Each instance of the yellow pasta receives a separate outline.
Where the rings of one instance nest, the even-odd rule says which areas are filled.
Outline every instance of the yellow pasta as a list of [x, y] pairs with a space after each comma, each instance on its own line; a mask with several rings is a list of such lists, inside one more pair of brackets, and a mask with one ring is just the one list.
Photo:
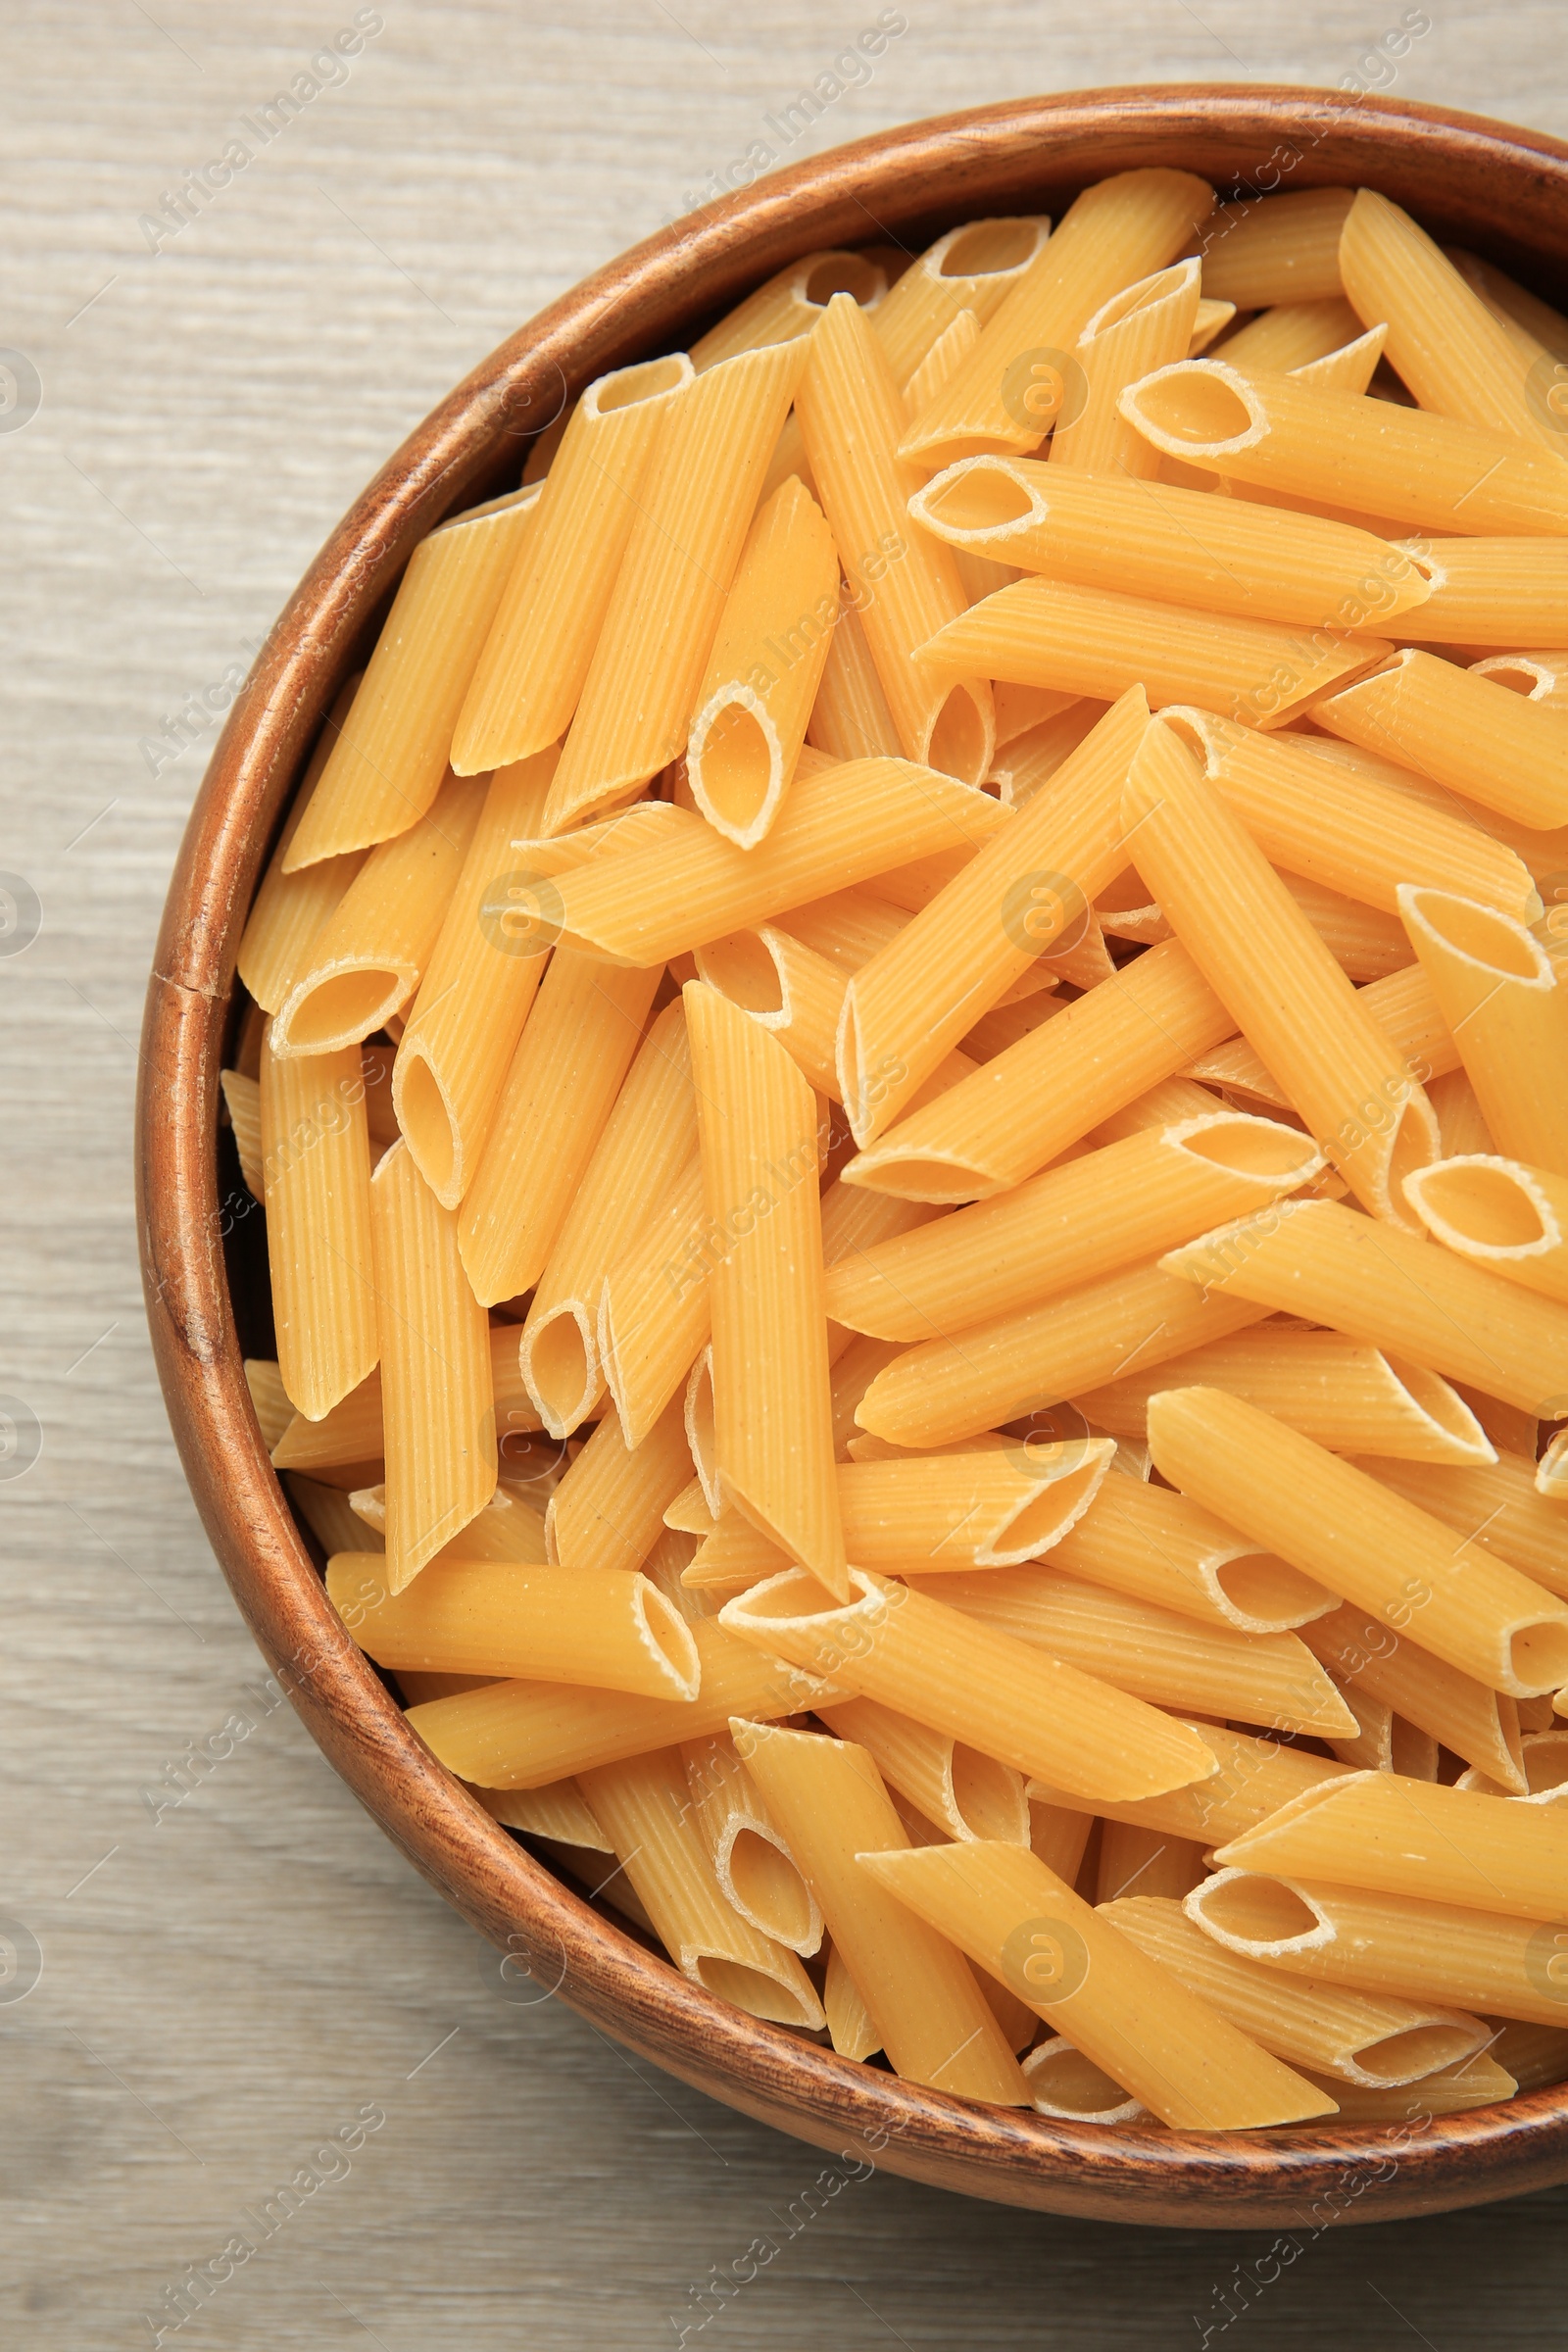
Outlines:
[[1336, 353], [1362, 332], [1360, 318], [1343, 295], [1333, 294], [1309, 300], [1284, 301], [1264, 309], [1234, 332], [1226, 335], [1220, 350], [1227, 364], [1244, 368], [1253, 366], [1277, 372], [1290, 372]]
[[351, 851], [336, 858], [324, 858], [292, 874], [284, 871], [284, 861], [359, 685], [358, 672], [339, 692], [327, 714], [282, 832], [253, 903], [240, 939], [236, 968], [241, 981], [261, 1009], [275, 1014], [288, 995], [319, 932], [365, 861], [365, 851]]
[[552, 787], [545, 824], [553, 834], [632, 795], [684, 748], [690, 714], [760, 490], [768, 453], [792, 398], [808, 353], [804, 339], [738, 356], [710, 369], [674, 399], [660, 428], [636, 516], [616, 567], [612, 591]]
[[1094, 1899], [1099, 1907], [1120, 1898], [1135, 1884], [1143, 1894], [1179, 1901], [1205, 1874], [1200, 1848], [1196, 1841], [1171, 1838], [1124, 1824], [1102, 1821]]
[[806, 1958], [819, 1951], [824, 1932], [820, 1909], [764, 1803], [756, 1782], [738, 1753], [732, 1734], [725, 1732], [681, 1744], [681, 1758], [694, 1813], [723, 1896], [753, 1927]]
[[[807, 730], [808, 745], [828, 755], [835, 762], [899, 756], [901, 742], [871, 655], [859, 610], [848, 588], [842, 586], [838, 614]], [[858, 584], [857, 594], [869, 595], [863, 584]]]
[[1180, 2129], [1242, 2130], [1333, 2114], [1336, 2103], [1265, 2051], [1131, 1941], [1035, 1857], [1012, 1846], [987, 1843], [866, 1853], [861, 1864], [878, 1884], [1064, 2034], [1115, 2082], [1124, 2085], [1166, 2124]]
[[1411, 612], [1399, 634], [1413, 639], [1452, 646], [1494, 646], [1509, 649], [1549, 644], [1563, 629], [1568, 601], [1568, 542], [1539, 537], [1474, 536], [1414, 542], [1431, 582], [1427, 600]]
[[379, 1355], [377, 1285], [372, 1262], [369, 1157], [359, 1046], [289, 1061], [274, 1054], [269, 1036], [263, 1047], [260, 1103], [262, 1168], [268, 1220], [273, 1313], [281, 1383], [289, 1399], [308, 1420], [319, 1421], [368, 1376]]
[[[1437, 1004], [1430, 980], [1419, 963], [1413, 963], [1359, 991], [1361, 1004], [1412, 1073], [1423, 1074], [1423, 1080], [1451, 1073], [1460, 1067], [1458, 1050]], [[1276, 1107], [1290, 1108], [1288, 1097], [1246, 1039], [1235, 1038], [1195, 1057], [1189, 1074], [1214, 1086], [1238, 1091]], [[1376, 1115], [1377, 1102], [1367, 1103], [1365, 1116]]]
[[1491, 1777], [1505, 1793], [1526, 1793], [1516, 1701], [1421, 1648], [1405, 1635], [1396, 1634], [1387, 1619], [1345, 1604], [1312, 1622], [1302, 1633], [1308, 1648], [1345, 1681], [1352, 1699], [1364, 1694], [1382, 1703]]
[[694, 1158], [669, 1186], [666, 1201], [603, 1276], [597, 1322], [597, 1352], [627, 1445], [638, 1446], [684, 1383], [689, 1370], [710, 1338], [706, 1195], [700, 1159]]
[[1381, 1615], [1396, 1628], [1418, 1627], [1421, 1644], [1463, 1672], [1516, 1696], [1546, 1690], [1568, 1680], [1568, 1606], [1504, 1562], [1452, 1542], [1450, 1532], [1400, 1496], [1256, 1407], [1215, 1390], [1191, 1388], [1164, 1392], [1149, 1407], [1150, 1442], [1157, 1468], [1185, 1493], [1353, 1603]]
[[1452, 894], [1404, 887], [1400, 893], [1400, 916], [1469, 1076], [1488, 1128], [1499, 1152], [1559, 1176], [1568, 1176], [1568, 989], [1539, 941], [1514, 920]]
[[[500, 1483], [486, 1505], [435, 1558], [546, 1565], [545, 1507]], [[330, 1546], [332, 1552], [366, 1547], [365, 1527], [385, 1538], [385, 1487], [383, 1483], [353, 1492], [347, 1499], [363, 1525], [353, 1543], [337, 1542]]]
[[996, 311], [969, 360], [907, 429], [899, 454], [930, 467], [991, 448], [1026, 453], [1037, 445], [1061, 413], [1069, 356], [1089, 318], [1113, 293], [1172, 262], [1190, 233], [1213, 209], [1212, 189], [1194, 175], [1166, 171], [1136, 171], [1105, 179], [1077, 197], [1054, 232]]
[[906, 417], [896, 380], [870, 325], [852, 302], [840, 298], [831, 303], [811, 341], [810, 360], [796, 400], [806, 447], [846, 576], [873, 587], [860, 612], [867, 643], [905, 756], [978, 786], [991, 766], [995, 719], [984, 674], [940, 682], [911, 665], [912, 650], [957, 614], [967, 601], [948, 551], [908, 530], [906, 505], [919, 477], [895, 452]]
[[1514, 1160], [1478, 1154], [1446, 1158], [1406, 1180], [1407, 1199], [1434, 1239], [1467, 1258], [1546, 1297], [1568, 1304], [1568, 1180]]
[[384, 1154], [370, 1183], [374, 1273], [381, 1329], [380, 1362], [386, 1472], [386, 1547], [389, 1590], [399, 1593], [441, 1547], [481, 1509], [495, 1489], [497, 1473], [495, 1409], [486, 1320], [466, 1282], [459, 1254], [456, 1216], [437, 1201], [403, 1144]]
[[457, 720], [450, 753], [455, 772], [466, 775], [529, 758], [557, 742], [572, 718], [637, 512], [637, 501], [660, 429], [692, 376], [692, 364], [681, 354], [616, 370], [589, 385], [575, 404], [543, 486], [533, 523], [513, 564]]
[[278, 1444], [296, 1415], [284, 1389], [277, 1363], [274, 1359], [245, 1358], [243, 1364], [246, 1384], [261, 1436], [270, 1452]]
[[746, 298], [692, 347], [692, 364], [702, 372], [735, 356], [810, 334], [834, 295], [845, 294], [869, 312], [880, 313], [889, 295], [888, 278], [882, 264], [865, 255], [831, 248], [787, 266]]
[[532, 1791], [474, 1790], [481, 1805], [501, 1824], [527, 1834], [557, 1840], [591, 1852], [613, 1853], [612, 1846], [589, 1809], [574, 1780], [568, 1780]]
[[848, 980], [843, 967], [780, 926], [764, 926], [709, 943], [694, 954], [697, 976], [775, 1037], [813, 1088], [836, 1102], [841, 1097], [835, 1047]]
[[871, 317], [895, 381], [906, 386], [945, 331], [967, 313], [983, 327], [1043, 249], [1050, 234], [1050, 220], [1041, 215], [977, 220], [948, 231], [906, 269]]
[[602, 1420], [551, 1496], [546, 1513], [546, 1544], [550, 1559], [567, 1564], [634, 1569], [640, 1567], [662, 1533], [665, 1509], [687, 1482], [690, 1468], [680, 1411], [670, 1406], [637, 1447], [628, 1447], [612, 1415]]
[[487, 797], [485, 779], [450, 779], [418, 820], [379, 845], [365, 861], [297, 967], [297, 976], [273, 1019], [272, 1045], [278, 1055], [318, 1054], [361, 1042], [410, 1001], [431, 956]]
[[1353, 202], [1353, 190], [1327, 186], [1297, 194], [1250, 197], [1217, 207], [1199, 236], [1205, 289], [1246, 309], [1283, 303], [1324, 302], [1343, 295], [1339, 254], [1343, 225]]
[[[1258, 1634], [1289, 1632], [1332, 1609], [1335, 1597], [1316, 1582], [1216, 1519], [1186, 1496], [1130, 1477], [1107, 1479], [1080, 1519], [1051, 1547], [1050, 1566], [1204, 1624]], [[1075, 1442], [1068, 1438], [1062, 1449], [1070, 1454]]]
[[1067, 384], [1049, 448], [1049, 460], [1055, 465], [1093, 473], [1152, 480], [1159, 459], [1120, 417], [1116, 406], [1121, 390], [1156, 368], [1191, 354], [1200, 304], [1199, 264], [1191, 259], [1133, 283], [1116, 293], [1088, 319], [1075, 346]]
[[1406, 648], [1372, 674], [1314, 703], [1311, 716], [1321, 727], [1399, 762], [1531, 828], [1542, 829], [1568, 823], [1568, 727], [1560, 713], [1419, 648]]
[[443, 785], [456, 723], [510, 574], [526, 550], [535, 524], [541, 490], [530, 485], [439, 526], [415, 549], [357, 692], [282, 862], [285, 873], [404, 834], [431, 811]]
[[1140, 1800], [1090, 1799], [1048, 1783], [1030, 1780], [1027, 1790], [1037, 1828], [1043, 1808], [1065, 1813], [1075, 1809], [1099, 1812], [1104, 1819], [1211, 1846], [1224, 1837], [1241, 1835], [1300, 1792], [1338, 1775], [1346, 1768], [1314, 1753], [1203, 1721], [1195, 1724], [1217, 1762], [1211, 1777], [1175, 1790]]
[[953, 1838], [969, 1840], [989, 1838], [1028, 1846], [1032, 1832], [1022, 1776], [997, 1760], [897, 1713], [869, 1698], [862, 1697], [822, 1706], [821, 1719], [842, 1740], [864, 1747], [886, 1780], [927, 1820]]
[[1568, 654], [1551, 651], [1537, 651], [1488, 657], [1471, 664], [1472, 673], [1499, 684], [1533, 702], [1558, 711], [1568, 711]]

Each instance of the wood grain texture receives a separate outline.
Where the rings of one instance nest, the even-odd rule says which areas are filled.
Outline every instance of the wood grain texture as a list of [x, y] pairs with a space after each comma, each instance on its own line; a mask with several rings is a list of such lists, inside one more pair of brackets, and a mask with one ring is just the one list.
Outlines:
[[[6, 173], [20, 290], [8, 328], [43, 377], [43, 407], [0, 451], [8, 549], [28, 590], [8, 603], [5, 857], [43, 901], [43, 932], [4, 972], [9, 1307], [0, 1381], [43, 1425], [42, 1458], [0, 1490], [6, 1537], [6, 1909], [41, 1942], [43, 1979], [6, 2013], [7, 2341], [45, 2347], [148, 2342], [185, 2270], [244, 2234], [259, 2248], [172, 2339], [190, 2344], [422, 2346], [677, 2342], [786, 2344], [828, 2328], [844, 2343], [1124, 2345], [1184, 2341], [1258, 2294], [1273, 2232], [1120, 2231], [957, 2201], [895, 2179], [860, 2139], [825, 2163], [624, 2054], [526, 1979], [506, 1998], [492, 1958], [364, 1819], [258, 1661], [193, 1520], [142, 1338], [126, 1174], [138, 1005], [170, 864], [210, 727], [176, 759], [143, 751], [177, 706], [248, 660], [334, 514], [415, 420], [522, 317], [650, 228], [832, 58], [862, 20], [821, 7], [769, 12], [764, 34], [715, 8], [605, 10], [588, 29], [492, 7], [392, 11], [352, 71], [155, 258], [135, 222], [352, 14], [85, 7], [14, 20]], [[1091, 26], [992, 5], [932, 11], [816, 123], [801, 149], [1007, 89], [1229, 71], [1336, 81], [1365, 50], [1365, 21], [1344, 6], [1317, 13], [1308, 48], [1281, 11], [1099, 12]], [[1501, 2282], [1512, 2343], [1553, 2343], [1566, 2275], [1558, 2190], [1496, 2210], [1350, 2233], [1303, 2211], [1290, 2261], [1236, 2336], [1383, 2346], [1417, 2328], [1444, 2347], [1494, 2342]], [[1562, 128], [1568, 113], [1545, 11], [1441, 24], [1399, 65], [1396, 89]], [[178, 1026], [213, 1020], [209, 921], [180, 940]], [[387, 2118], [349, 2158], [320, 2153], [368, 2103]], [[314, 2158], [319, 2181], [285, 2221], [263, 2204]], [[172, 1291], [189, 1283], [214, 1236], [160, 1259]], [[229, 1481], [260, 1532], [270, 1503], [240, 1457]], [[304, 725], [279, 683], [279, 756]], [[219, 1336], [196, 1321], [192, 1364], [216, 1363]], [[445, 1792], [420, 1823], [451, 1835]], [[316, 1684], [367, 1670], [328, 1659]]]

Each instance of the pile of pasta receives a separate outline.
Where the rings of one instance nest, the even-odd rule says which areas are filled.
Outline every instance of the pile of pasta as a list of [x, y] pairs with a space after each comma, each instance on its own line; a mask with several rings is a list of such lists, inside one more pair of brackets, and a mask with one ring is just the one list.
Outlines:
[[769, 281], [692, 347], [605, 375], [533, 447], [521, 487], [441, 524], [416, 548], [366, 666], [334, 708], [258, 894], [238, 957], [248, 1005], [223, 1092], [245, 1180], [265, 1205], [277, 1358], [249, 1364], [256, 1410], [348, 1635], [386, 1675], [423, 1745], [489, 1811], [724, 2002], [928, 2087], [1060, 2118], [1213, 2130], [1432, 2117], [1568, 2077], [1568, 1005], [1556, 905], [1567, 871], [1568, 321], [1375, 193], [1332, 188], [1224, 205], [1195, 176], [1154, 169], [1094, 185], [1063, 216], [968, 222], [925, 251], [817, 254]]

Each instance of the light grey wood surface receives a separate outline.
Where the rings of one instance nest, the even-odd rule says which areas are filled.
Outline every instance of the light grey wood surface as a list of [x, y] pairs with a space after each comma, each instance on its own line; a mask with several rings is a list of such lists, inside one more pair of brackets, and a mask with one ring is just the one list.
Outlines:
[[[496, 340], [566, 284], [683, 207], [878, 11], [801, 0], [764, 10], [722, 0], [385, 6], [361, 53], [174, 235], [154, 238], [160, 204], [356, 17], [350, 4], [13, 0], [0, 26], [6, 299], [0, 340], [25, 357], [0, 384], [5, 634], [0, 865], [37, 893], [43, 929], [24, 954], [0, 935], [1, 1388], [43, 1431], [39, 1460], [0, 1485], [3, 1848], [0, 1893], [23, 1974], [0, 1953], [2, 2341], [24, 2352], [150, 2344], [426, 2352], [604, 2347], [1305, 2347], [1557, 2345], [1568, 2284], [1568, 2190], [1424, 2225], [1327, 2230], [1227, 2326], [1221, 2296], [1267, 2237], [1119, 2231], [976, 2206], [877, 2176], [808, 2199], [821, 2160], [636, 2064], [552, 2000], [514, 2007], [486, 1984], [478, 1940], [401, 1862], [270, 1692], [200, 1531], [170, 1440], [145, 1336], [135, 1263], [128, 1152], [141, 993], [167, 876], [214, 725], [175, 752], [165, 726], [192, 696], [219, 704], [332, 520], [405, 431]], [[1392, 0], [1202, 0], [906, 2], [906, 28], [789, 153], [1007, 93], [1144, 79], [1339, 80], [1409, 13]], [[1378, 74], [1397, 91], [1568, 133], [1561, 15], [1545, 1], [1494, 10], [1429, 0], [1432, 26]], [[238, 2236], [258, 2249], [177, 2331], [170, 2289]], [[692, 2290], [760, 2238], [757, 2279], [719, 2309]], [[263, 2204], [312, 2161], [326, 2178], [264, 2237]], [[179, 1804], [170, 1775], [194, 1743], [214, 1758]], [[368, 2111], [384, 2118], [356, 2150], [316, 2154]]]

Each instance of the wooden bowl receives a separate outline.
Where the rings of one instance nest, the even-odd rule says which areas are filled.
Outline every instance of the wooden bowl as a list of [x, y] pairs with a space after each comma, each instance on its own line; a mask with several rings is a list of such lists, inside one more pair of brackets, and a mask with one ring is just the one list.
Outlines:
[[715, 204], [623, 256], [555, 303], [485, 361], [414, 432], [334, 530], [279, 618], [222, 733], [192, 812], [168, 897], [146, 1006], [137, 1123], [138, 1220], [150, 1327], [175, 1438], [207, 1531], [255, 1637], [324, 1753], [409, 1859], [473, 1926], [590, 2021], [693, 2085], [798, 2137], [943, 2187], [1025, 2207], [1157, 2225], [1316, 2227], [1456, 2208], [1568, 2180], [1568, 2085], [1445, 2119], [1399, 2140], [1369, 2127], [1227, 2135], [1062, 2124], [924, 2090], [759, 2022], [700, 1989], [580, 1898], [485, 1814], [408, 1731], [395, 1700], [341, 1629], [269, 1460], [243, 1379], [240, 1335], [257, 1262], [225, 1258], [219, 1166], [219, 1074], [232, 1022], [236, 945], [257, 881], [313, 735], [345, 676], [370, 641], [411, 549], [443, 516], [515, 482], [522, 440], [602, 371], [670, 347], [767, 275], [810, 250], [899, 238], [916, 249], [951, 223], [990, 213], [1060, 209], [1081, 185], [1137, 166], [1197, 171], [1234, 194], [1366, 180], [1413, 210], [1434, 231], [1490, 256], [1549, 295], [1568, 277], [1568, 147], [1545, 136], [1418, 105], [1288, 88], [1130, 87], [1019, 101], [917, 124], [821, 156]]

